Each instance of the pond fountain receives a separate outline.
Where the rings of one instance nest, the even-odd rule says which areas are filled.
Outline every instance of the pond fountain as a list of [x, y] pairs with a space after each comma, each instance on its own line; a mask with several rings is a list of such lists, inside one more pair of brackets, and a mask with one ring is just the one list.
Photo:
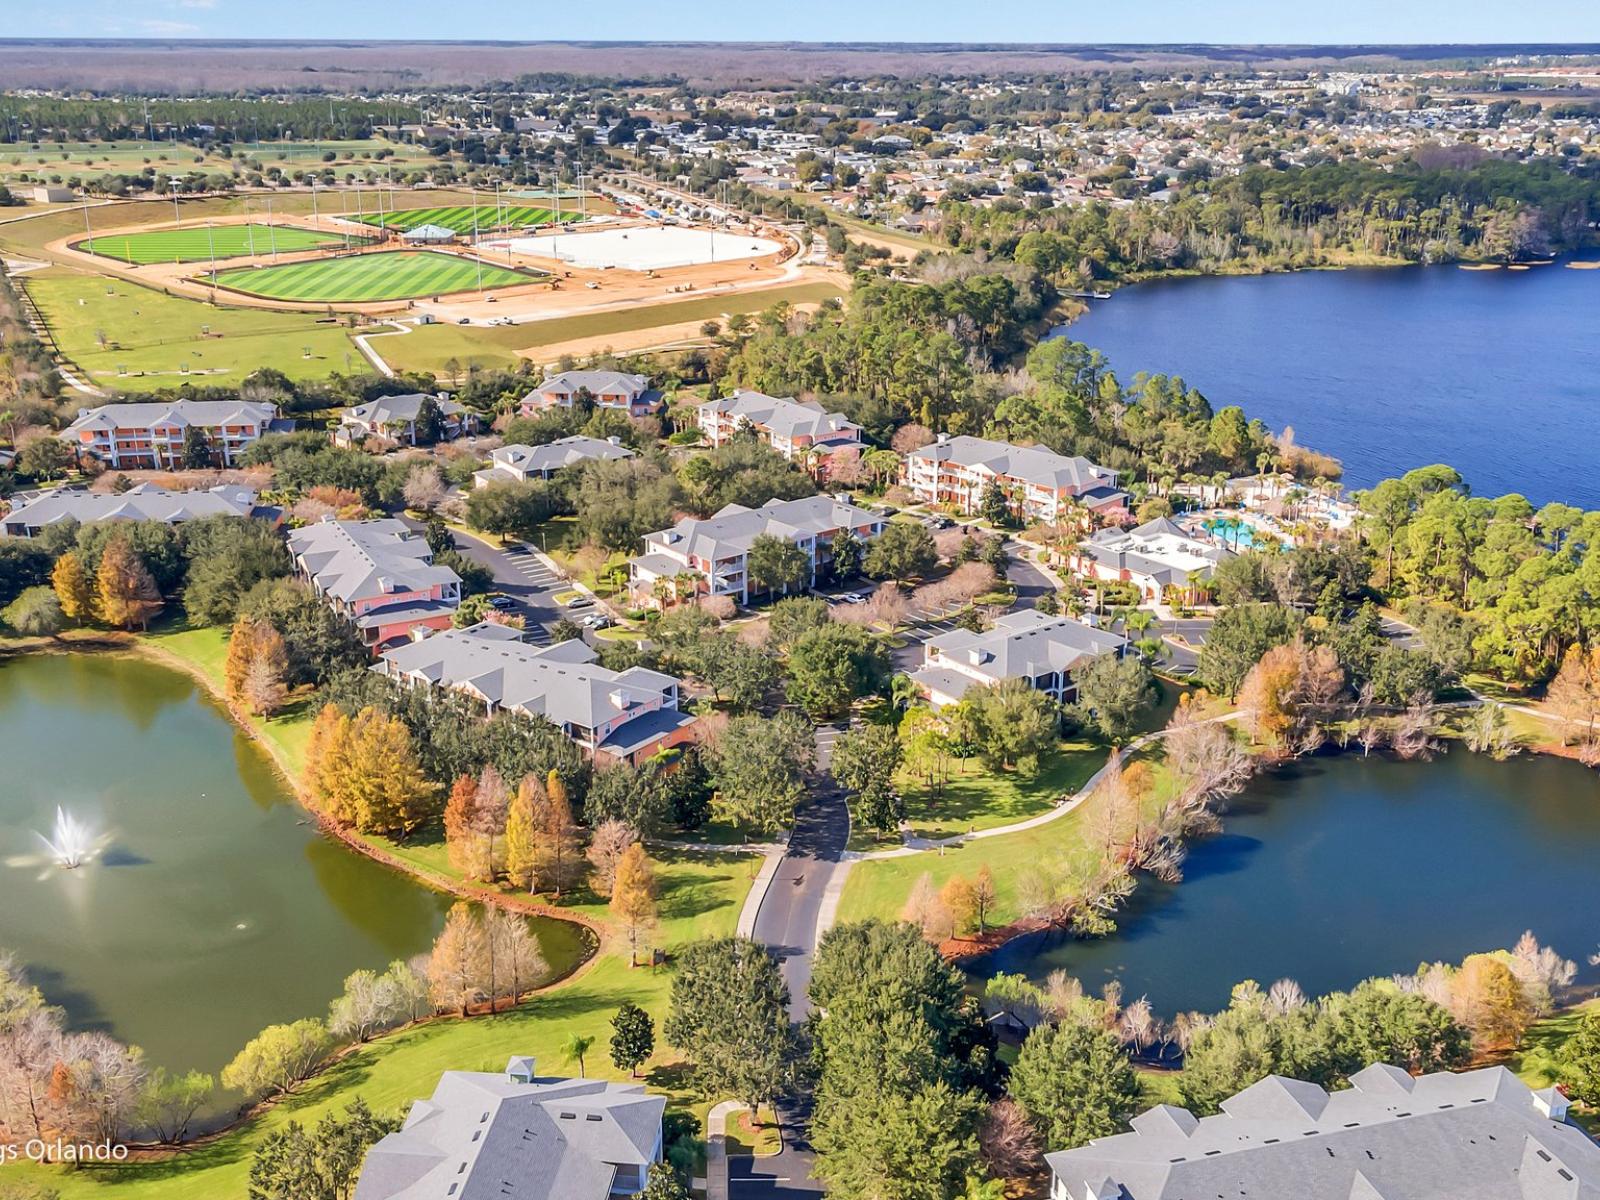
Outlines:
[[39, 835], [46, 845], [55, 863], [64, 869], [76, 869], [93, 857], [96, 850], [96, 838], [92, 828], [57, 806], [54, 826], [51, 836]]

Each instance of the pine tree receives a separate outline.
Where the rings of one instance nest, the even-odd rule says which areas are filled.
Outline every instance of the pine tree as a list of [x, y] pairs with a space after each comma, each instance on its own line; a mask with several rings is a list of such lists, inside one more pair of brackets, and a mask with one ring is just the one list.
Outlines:
[[258, 624], [249, 616], [241, 615], [235, 621], [230, 631], [224, 664], [224, 682], [226, 695], [233, 700], [240, 699], [254, 658]]
[[353, 816], [346, 807], [341, 789], [348, 762], [351, 721], [335, 704], [327, 703], [315, 719], [307, 745], [304, 774], [311, 805], [337, 825], [353, 824]]
[[67, 551], [58, 559], [52, 572], [52, 584], [64, 615], [69, 619], [79, 623], [88, 623], [97, 619], [95, 594], [77, 552]]
[[624, 925], [630, 944], [630, 965], [637, 965], [637, 950], [641, 936], [656, 923], [657, 909], [655, 900], [656, 884], [653, 867], [641, 844], [635, 843], [625, 852], [618, 865], [610, 906], [613, 913]]
[[96, 580], [97, 607], [101, 618], [113, 626], [128, 629], [138, 626], [145, 629], [150, 619], [160, 611], [164, 603], [151, 574], [124, 536], [116, 536], [109, 541], [102, 552]]
[[424, 823], [431, 814], [436, 788], [424, 775], [412, 748], [409, 732], [403, 723], [370, 707], [362, 710], [352, 722], [344, 774], [338, 785], [338, 794], [353, 824], [361, 831], [406, 836]]

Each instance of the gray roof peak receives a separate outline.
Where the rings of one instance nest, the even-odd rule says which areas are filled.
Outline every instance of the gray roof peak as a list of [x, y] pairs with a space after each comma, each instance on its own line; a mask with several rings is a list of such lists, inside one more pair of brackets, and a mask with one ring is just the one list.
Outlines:
[[1323, 1088], [1315, 1084], [1274, 1075], [1270, 1075], [1221, 1103], [1221, 1109], [1229, 1116], [1243, 1119], [1292, 1121], [1305, 1118], [1315, 1121], [1327, 1105], [1330, 1096]]
[[1136, 1117], [1129, 1123], [1136, 1132], [1153, 1136], [1168, 1136], [1186, 1138], [1192, 1135], [1199, 1126], [1199, 1121], [1188, 1109], [1162, 1103]]

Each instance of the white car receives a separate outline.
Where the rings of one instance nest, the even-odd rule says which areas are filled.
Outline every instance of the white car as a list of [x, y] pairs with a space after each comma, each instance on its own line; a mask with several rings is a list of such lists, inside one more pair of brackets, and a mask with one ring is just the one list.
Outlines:
[[607, 628], [614, 623], [611, 617], [605, 614], [596, 612], [587, 615], [582, 619], [581, 624], [584, 628], [597, 629]]
[[853, 592], [842, 595], [839, 599], [843, 602], [849, 604], [860, 604], [865, 602], [868, 598], [864, 593], [858, 592]]

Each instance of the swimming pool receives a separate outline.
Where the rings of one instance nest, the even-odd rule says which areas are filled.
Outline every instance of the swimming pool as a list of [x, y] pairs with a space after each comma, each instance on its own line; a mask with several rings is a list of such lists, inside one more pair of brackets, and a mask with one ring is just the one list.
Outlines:
[[1221, 541], [1230, 548], [1244, 550], [1264, 547], [1272, 544], [1272, 539], [1256, 530], [1253, 526], [1239, 518], [1233, 517], [1224, 518], [1218, 517], [1205, 520], [1201, 525], [1204, 530]]

